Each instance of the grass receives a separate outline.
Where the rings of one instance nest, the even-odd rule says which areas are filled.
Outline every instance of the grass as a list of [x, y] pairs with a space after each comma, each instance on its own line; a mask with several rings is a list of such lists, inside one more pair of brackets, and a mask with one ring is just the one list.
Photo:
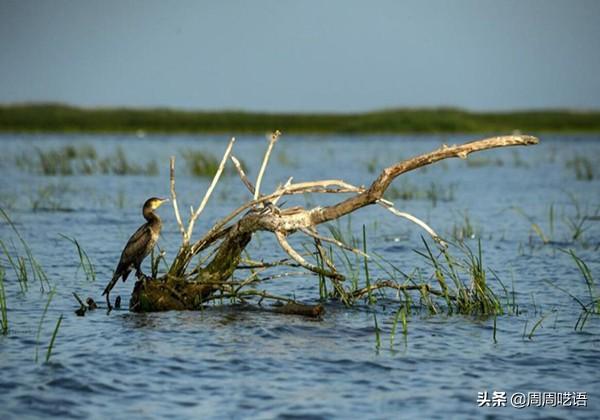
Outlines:
[[42, 187], [40, 187], [36, 190], [28, 197], [31, 203], [31, 209], [34, 211], [69, 211], [70, 209], [64, 204], [68, 202], [66, 197], [68, 193], [73, 191], [70, 185], [64, 182], [60, 182], [56, 183], [51, 183]]
[[[450, 253], [449, 248], [443, 248], [439, 250], [439, 256], [435, 256], [425, 240], [424, 241], [426, 252], [416, 251], [420, 255], [435, 269], [432, 276], [440, 286], [440, 290], [437, 295], [443, 298], [447, 306], [447, 312], [450, 314], [454, 313], [486, 316], [504, 314], [505, 309], [500, 300], [488, 285], [486, 270], [483, 263], [483, 255], [480, 240], [476, 252], [472, 251], [470, 247], [464, 243], [455, 244], [449, 243], [450, 247], [460, 252], [462, 258], [456, 258]], [[431, 292], [428, 291], [425, 302], [431, 313], [438, 313], [435, 303], [431, 299]], [[467, 281], [463, 280], [466, 275]]]
[[467, 239], [474, 239], [481, 236], [480, 229], [476, 228], [467, 212], [463, 212], [461, 223], [456, 223], [452, 226], [451, 233], [451, 237], [456, 241], [461, 242]]
[[[366, 256], [363, 258], [363, 262], [365, 274], [365, 285], [368, 290], [367, 297], [368, 295], [368, 303], [371, 304], [375, 303], [376, 301], [373, 296], [371, 290], [371, 285], [369, 271], [368, 263], [368, 259]], [[366, 232], [366, 228], [363, 223], [362, 229], [363, 247], [363, 251], [365, 255], [368, 255], [367, 246]]]
[[81, 246], [78, 241], [74, 238], [69, 237], [63, 234], [58, 234], [62, 237], [70, 242], [75, 245], [79, 258], [79, 262], [78, 271], [81, 267], [86, 277], [86, 281], [94, 282], [96, 278], [95, 268], [89, 257], [87, 253]]
[[250, 133], [263, 134], [272, 131], [274, 126], [287, 133], [457, 133], [510, 132], [517, 130], [532, 132], [600, 132], [600, 111], [536, 110], [512, 112], [471, 112], [455, 108], [393, 109], [359, 113], [266, 113], [234, 111], [183, 111], [164, 108], [144, 109], [109, 108], [79, 108], [62, 104], [44, 103], [0, 106], [0, 131], [7, 132], [103, 132], [136, 133], [140, 131], [170, 133]]
[[380, 333], [381, 331], [378, 324], [377, 317], [375, 313], [373, 313], [374, 322], [375, 336], [376, 343], [375, 344], [376, 350], [379, 350], [381, 346], [381, 340]]
[[6, 295], [4, 285], [4, 277], [5, 273], [4, 269], [0, 266], [0, 313], [1, 317], [0, 322], [0, 328], [4, 336], [8, 333], [8, 317], [7, 310]]
[[53, 289], [48, 293], [48, 298], [45, 306], [39, 321], [36, 337], [35, 355], [34, 359], [36, 363], [38, 362], [39, 350], [40, 341], [42, 328], [44, 320], [51, 302], [57, 290]]
[[393, 348], [397, 326], [400, 320], [402, 324], [402, 335], [406, 338], [408, 331], [407, 312], [405, 304], [401, 304], [395, 315], [390, 334], [390, 347]]
[[110, 155], [100, 158], [94, 147], [90, 145], [82, 145], [66, 145], [58, 148], [50, 149], [35, 148], [35, 155], [25, 154], [16, 157], [16, 165], [21, 169], [47, 176], [62, 176], [108, 174], [121, 175], [143, 175], [150, 176], [159, 174], [157, 162], [153, 160], [144, 165], [131, 161], [120, 146]]
[[427, 200], [431, 201], [433, 206], [436, 206], [438, 202], [447, 202], [454, 201], [456, 185], [454, 184], [450, 184], [446, 186], [442, 186], [432, 181], [427, 188], [419, 187], [403, 180], [399, 185], [393, 185], [389, 187], [385, 194], [385, 198], [392, 201], [399, 200], [405, 201], [418, 200]]
[[587, 264], [578, 256], [576, 254], [574, 250], [570, 249], [568, 250], [561, 250], [573, 259], [585, 282], [588, 293], [588, 303], [584, 302], [584, 299], [577, 297], [568, 290], [553, 283], [547, 280], [544, 281], [551, 286], [561, 291], [569, 296], [580, 306], [581, 311], [573, 329], [582, 331], [589, 317], [595, 315], [600, 315], [600, 296], [598, 296], [595, 288], [595, 284], [590, 270]]
[[580, 155], [576, 155], [571, 159], [566, 162], [565, 166], [575, 172], [576, 179], [579, 180], [589, 181], [593, 180], [596, 176], [594, 172], [594, 167], [596, 167], [598, 163], [593, 163], [588, 157]]
[[476, 168], [490, 166], [503, 166], [504, 164], [503, 160], [499, 158], [495, 158], [484, 156], [476, 156], [470, 157], [466, 161], [466, 166], [472, 168]]
[[52, 335], [51, 340], [47, 349], [45, 362], [48, 363], [50, 359], [52, 352], [53, 347], [59, 330], [63, 317], [62, 313], [58, 319], [54, 330]]
[[[214, 177], [220, 165], [220, 160], [212, 154], [201, 150], [187, 150], [181, 153], [185, 160], [188, 171], [191, 175], [198, 177]], [[230, 175], [235, 174], [235, 170], [231, 165], [226, 165], [223, 174]], [[242, 166], [245, 172], [248, 173], [248, 168], [244, 161], [239, 159]]]
[[27, 267], [24, 258], [18, 256], [14, 260], [11, 255], [11, 254], [6, 245], [1, 239], [0, 242], [0, 247], [6, 258], [8, 262], [13, 269], [16, 277], [18, 281], [22, 292], [26, 292], [28, 289], [28, 278]]
[[[35, 259], [31, 250], [6, 212], [0, 207], [0, 213], [13, 230], [20, 242], [27, 256], [27, 261], [31, 270], [31, 273], [35, 281], [39, 281], [42, 292], [45, 291], [45, 286], [51, 287], [48, 278], [43, 269], [36, 259]], [[28, 270], [25, 264], [25, 258], [17, 257], [18, 267], [11, 259], [7, 247], [2, 243], [2, 247], [4, 252], [14, 269], [20, 273], [17, 276], [21, 284], [28, 282]]]
[[[562, 217], [558, 220], [562, 222], [563, 230], [567, 232], [567, 236], [559, 239], [567, 242], [578, 243], [585, 247], [589, 245], [585, 234], [591, 227], [591, 222], [600, 219], [600, 205], [593, 209], [588, 206], [583, 207], [575, 195], [567, 191], [567, 194], [571, 202], [569, 206], [562, 207]], [[524, 218], [530, 223], [531, 231], [535, 234], [530, 236], [530, 243], [532, 243], [534, 238], [538, 237], [541, 241], [543, 245], [554, 245], [558, 242], [555, 236], [555, 232], [557, 225], [557, 217], [554, 203], [551, 203], [548, 208], [548, 222], [543, 224], [537, 222], [520, 207], [511, 207], [516, 213]]]
[[588, 290], [590, 303], [593, 309], [595, 306], [594, 312], [600, 315], [600, 297], [596, 295], [595, 286], [591, 271], [588, 266], [580, 257], [576, 255], [575, 251], [571, 249], [567, 251], [563, 251], [570, 255], [574, 261], [582, 276], [586, 284]]

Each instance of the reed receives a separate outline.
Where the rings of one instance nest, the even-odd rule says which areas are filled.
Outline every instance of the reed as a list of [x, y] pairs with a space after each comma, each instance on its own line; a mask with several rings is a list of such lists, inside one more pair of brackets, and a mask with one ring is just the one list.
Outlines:
[[451, 231], [451, 237], [456, 241], [461, 242], [467, 239], [474, 239], [481, 236], [480, 229], [476, 228], [471, 219], [467, 211], [465, 211], [462, 216], [462, 222], [453, 224]]
[[70, 242], [75, 245], [78, 254], [79, 260], [79, 265], [77, 270], [82, 269], [86, 277], [86, 280], [90, 282], [94, 282], [96, 278], [95, 268], [89, 257], [87, 253], [76, 239], [63, 234], [58, 234], [62, 237]]
[[571, 159], [566, 162], [565, 165], [568, 169], [572, 169], [575, 173], [576, 180], [590, 181], [595, 178], [594, 168], [596, 165], [588, 157], [580, 155], [576, 155]]
[[596, 294], [595, 286], [591, 271], [588, 266], [580, 257], [576, 255], [575, 251], [571, 249], [567, 251], [562, 251], [567, 253], [571, 256], [580, 272], [586, 284], [587, 289], [589, 294], [590, 307], [596, 309], [593, 309], [595, 313], [600, 314], [600, 298]]
[[52, 149], [35, 148], [35, 155], [25, 154], [16, 157], [15, 164], [21, 169], [47, 176], [61, 176], [107, 174], [124, 175], [145, 175], [150, 176], [158, 174], [158, 166], [155, 160], [148, 162], [145, 166], [131, 161], [120, 146], [110, 155], [101, 158], [93, 146], [84, 144], [76, 146], [68, 145]]
[[0, 322], [0, 328], [4, 336], [8, 333], [8, 317], [7, 308], [6, 295], [4, 285], [4, 277], [5, 273], [4, 269], [0, 266], [0, 313], [1, 317]]
[[[487, 283], [486, 272], [483, 262], [483, 255], [480, 240], [477, 251], [473, 252], [465, 243], [456, 244], [449, 242], [448, 245], [461, 253], [462, 257], [458, 259], [451, 254], [448, 248], [439, 249], [442, 259], [434, 255], [430, 248], [426, 245], [426, 252], [416, 250], [415, 252], [423, 257], [435, 271], [432, 277], [436, 279], [441, 288], [435, 295], [444, 298], [449, 313], [469, 314], [483, 316], [499, 315], [505, 312], [501, 302]], [[433, 292], [431, 287], [421, 287], [422, 298], [430, 312], [437, 314], [438, 310], [431, 296]], [[450, 288], [446, 279], [452, 279], [455, 288]], [[467, 276], [467, 283], [461, 276]]]
[[574, 326], [575, 331], [576, 330], [582, 331], [586, 323], [590, 316], [596, 316], [600, 315], [600, 296], [597, 295], [593, 278], [590, 270], [587, 264], [571, 249], [569, 250], [561, 250], [565, 253], [571, 256], [585, 281], [588, 292], [588, 303], [584, 302], [585, 299], [576, 296], [568, 290], [547, 280], [544, 280], [547, 284], [566, 294], [574, 300], [580, 307], [581, 311], [577, 320]]
[[[199, 150], [186, 150], [181, 152], [185, 160], [188, 171], [190, 174], [196, 177], [202, 177], [213, 178], [219, 168], [220, 163], [219, 159], [210, 153]], [[235, 169], [229, 165], [225, 167], [224, 175], [231, 175], [235, 174]], [[248, 167], [244, 161], [240, 159], [240, 163], [246, 172], [248, 171]]]
[[[50, 287], [49, 280], [43, 269], [36, 259], [35, 259], [31, 250], [6, 212], [0, 207], [0, 213], [7, 222], [14, 232], [21, 243], [24, 250], [27, 256], [27, 259], [35, 282], [37, 280], [39, 281], [42, 292], [45, 291], [45, 286]], [[24, 263], [21, 266], [21, 271], [25, 271], [21, 275], [27, 277], [27, 269], [24, 270]]]
[[531, 330], [527, 336], [528, 339], [531, 340], [533, 339], [534, 334], [538, 327], [541, 327], [543, 322], [551, 313], [552, 312], [550, 312], [540, 317], [540, 319], [536, 321]]
[[39, 321], [36, 337], [35, 357], [34, 359], [36, 363], [38, 362], [39, 348], [42, 328], [44, 320], [51, 302], [57, 290], [53, 289], [48, 293], [48, 298], [45, 306]]
[[55, 342], [63, 317], [62, 313], [58, 319], [52, 335], [51, 340], [49, 344], [47, 349], [45, 362], [48, 363], [50, 359]]
[[393, 185], [389, 187], [385, 194], [385, 198], [391, 201], [402, 200], [402, 201], [421, 200], [431, 201], [432, 205], [436, 206], [438, 202], [450, 202], [455, 200], [455, 194], [456, 184], [452, 183], [448, 185], [441, 185], [435, 182], [431, 182], [428, 187], [423, 187], [417, 186], [406, 181], [404, 181], [397, 185]]
[[371, 289], [370, 274], [369, 275], [368, 259], [366, 255], [368, 255], [367, 250], [366, 227], [363, 223], [362, 227], [363, 249], [365, 256], [363, 260], [363, 264], [365, 273], [365, 279], [367, 291], [368, 301], [369, 304], [372, 304], [376, 302], [376, 300], [373, 296]]
[[374, 321], [375, 339], [375, 344], [376, 350], [379, 350], [381, 346], [381, 331], [378, 325], [377, 317], [375, 311], [373, 314]]
[[18, 281], [22, 294], [28, 290], [28, 278], [27, 269], [24, 258], [16, 256], [16, 263], [13, 259], [5, 243], [0, 239], [0, 246], [8, 262], [12, 268]]

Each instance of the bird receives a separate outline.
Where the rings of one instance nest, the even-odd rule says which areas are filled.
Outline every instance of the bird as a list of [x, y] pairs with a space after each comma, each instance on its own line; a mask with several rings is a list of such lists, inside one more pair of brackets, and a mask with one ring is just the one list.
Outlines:
[[155, 197], [151, 197], [144, 203], [142, 212], [143, 216], [147, 222], [138, 228], [135, 233], [131, 236], [122, 252], [119, 262], [115, 270], [112, 278], [104, 290], [102, 295], [106, 295], [106, 299], [109, 312], [112, 308], [110, 302], [109, 293], [121, 277], [126, 282], [126, 280], [132, 269], [136, 270], [135, 274], [138, 279], [147, 277], [141, 272], [141, 265], [144, 259], [149, 255], [157, 241], [161, 231], [162, 223], [160, 217], [153, 211], [169, 200]]

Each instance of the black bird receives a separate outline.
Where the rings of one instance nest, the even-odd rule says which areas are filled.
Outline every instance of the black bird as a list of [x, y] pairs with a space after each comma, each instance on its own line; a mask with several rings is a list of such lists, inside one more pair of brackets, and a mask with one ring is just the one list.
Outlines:
[[109, 311], [112, 308], [109, 297], [109, 293], [121, 276], [124, 282], [133, 268], [136, 270], [135, 276], [139, 279], [146, 276], [141, 272], [141, 264], [147, 255], [149, 255], [158, 239], [162, 225], [161, 218], [153, 211], [169, 200], [154, 197], [149, 199], [144, 203], [143, 210], [143, 215], [147, 222], [139, 228], [130, 238], [122, 253], [112, 279], [106, 287], [103, 293], [106, 297]]

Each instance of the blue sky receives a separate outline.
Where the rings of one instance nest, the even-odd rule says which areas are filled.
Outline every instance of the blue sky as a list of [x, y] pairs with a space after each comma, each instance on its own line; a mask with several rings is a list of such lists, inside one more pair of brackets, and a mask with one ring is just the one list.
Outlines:
[[538, 1], [362, 1], [340, 0], [318, 1], [54, 1], [0, 0], [0, 102], [56, 101], [86, 106], [163, 106], [194, 109], [233, 109], [279, 111], [357, 111], [396, 107], [456, 106], [474, 110], [500, 110], [534, 108], [600, 108], [600, 1]]

